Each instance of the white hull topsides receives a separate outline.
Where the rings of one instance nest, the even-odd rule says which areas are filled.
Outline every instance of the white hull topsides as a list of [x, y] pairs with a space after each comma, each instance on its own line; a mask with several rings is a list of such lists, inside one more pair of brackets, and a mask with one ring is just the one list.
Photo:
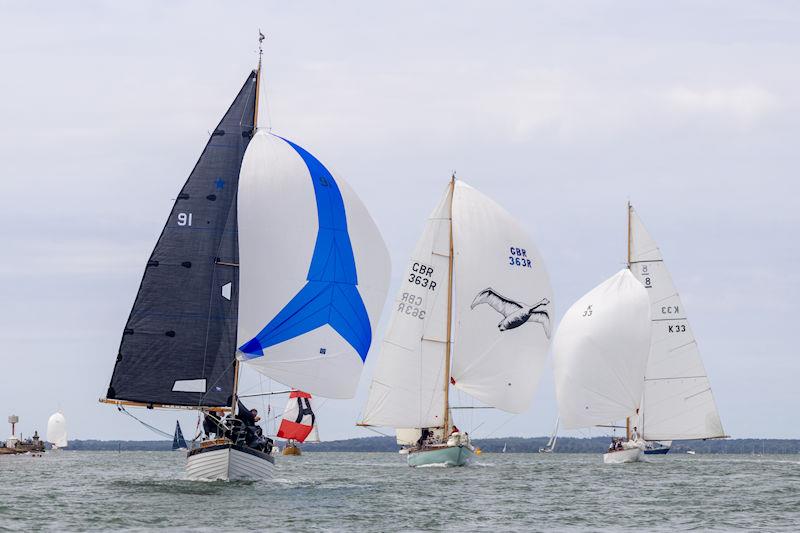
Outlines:
[[625, 449], [608, 452], [603, 455], [603, 460], [604, 464], [619, 464], [637, 462], [641, 461], [643, 456], [643, 450], [639, 446]]
[[188, 480], [196, 481], [201, 480], [206, 481], [223, 480], [227, 481], [248, 480], [263, 480], [273, 478], [274, 466], [274, 457], [245, 447], [227, 444], [193, 450], [187, 454], [187, 462], [186, 471]]

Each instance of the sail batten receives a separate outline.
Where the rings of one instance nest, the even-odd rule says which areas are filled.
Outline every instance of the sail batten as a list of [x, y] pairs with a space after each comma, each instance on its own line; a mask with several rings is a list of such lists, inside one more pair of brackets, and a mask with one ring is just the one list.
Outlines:
[[[115, 367], [105, 399], [115, 403], [134, 403], [182, 406], [224, 406], [229, 404], [233, 390], [233, 366], [236, 336], [238, 288], [238, 271], [224, 265], [238, 263], [236, 200], [241, 162], [254, 128], [256, 71], [250, 73], [240, 91], [216, 128], [176, 199], [168, 219], [147, 264], [133, 307], [124, 329]], [[193, 383], [190, 388], [182, 388], [182, 383]]]

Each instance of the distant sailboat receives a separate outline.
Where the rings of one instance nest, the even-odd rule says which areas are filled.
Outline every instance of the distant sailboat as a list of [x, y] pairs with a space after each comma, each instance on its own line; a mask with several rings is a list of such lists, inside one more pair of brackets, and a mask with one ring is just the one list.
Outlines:
[[47, 441], [51, 443], [53, 451], [54, 450], [68, 447], [66, 424], [66, 420], [60, 410], [49, 417], [47, 425]]
[[187, 444], [185, 440], [180, 426], [179, 421], [176, 421], [176, 426], [172, 446], [173, 451], [179, 450], [184, 451], [188, 449]]
[[287, 407], [282, 415], [277, 434], [278, 438], [287, 439], [282, 455], [302, 455], [298, 443], [309, 441], [319, 441], [316, 417], [311, 404], [312, 396], [306, 392], [298, 391], [292, 391], [289, 396]]
[[378, 229], [363, 204], [347, 184], [302, 147], [257, 126], [261, 63], [257, 70], [252, 71], [211, 137], [177, 198], [147, 266], [120, 345], [111, 382], [103, 402], [152, 408], [196, 409], [204, 413], [215, 437], [206, 439], [186, 455], [188, 479], [264, 479], [272, 476], [274, 461], [270, 444], [238, 397], [239, 372], [246, 366], [290, 387], [327, 397], [352, 398], [386, 297], [389, 279], [389, 255]]
[[556, 444], [560, 418], [557, 417], [556, 423], [552, 433], [547, 443], [543, 448], [539, 448], [539, 453], [552, 453], [554, 450]]
[[450, 413], [449, 390], [453, 386], [485, 404], [513, 413], [527, 410], [537, 385], [547, 354], [552, 313], [552, 290], [540, 256], [526, 231], [508, 212], [480, 192], [453, 178], [439, 204], [431, 215], [413, 253], [395, 302], [390, 325], [382, 344], [361, 425], [394, 427], [409, 466], [445, 465], [458, 466], [466, 464], [475, 452], [468, 436], [457, 429]]
[[504, 441], [504, 445], [501, 451], [501, 453], [506, 453], [507, 449], [507, 445]]

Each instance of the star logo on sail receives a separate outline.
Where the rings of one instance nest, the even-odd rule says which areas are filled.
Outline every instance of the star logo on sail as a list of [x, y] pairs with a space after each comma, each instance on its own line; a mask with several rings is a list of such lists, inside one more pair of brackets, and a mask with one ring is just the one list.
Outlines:
[[501, 295], [489, 287], [477, 294], [470, 307], [472, 309], [481, 304], [487, 304], [504, 317], [498, 324], [498, 329], [502, 332], [519, 327], [528, 322], [535, 322], [541, 324], [548, 339], [551, 333], [549, 312], [545, 307], [551, 303], [548, 299], [544, 298], [534, 305], [530, 305], [512, 300]]

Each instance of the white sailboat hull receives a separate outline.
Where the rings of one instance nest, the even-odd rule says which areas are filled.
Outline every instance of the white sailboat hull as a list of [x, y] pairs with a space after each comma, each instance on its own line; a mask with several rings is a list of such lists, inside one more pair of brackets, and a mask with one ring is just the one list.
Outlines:
[[603, 455], [603, 460], [604, 464], [618, 464], [638, 462], [642, 460], [643, 454], [643, 450], [637, 447], [609, 452]]
[[274, 475], [274, 458], [270, 455], [242, 446], [231, 444], [223, 444], [192, 450], [187, 455], [186, 475], [188, 480], [199, 481], [207, 481], [222, 480], [227, 481], [250, 480], [264, 480], [271, 479]]

